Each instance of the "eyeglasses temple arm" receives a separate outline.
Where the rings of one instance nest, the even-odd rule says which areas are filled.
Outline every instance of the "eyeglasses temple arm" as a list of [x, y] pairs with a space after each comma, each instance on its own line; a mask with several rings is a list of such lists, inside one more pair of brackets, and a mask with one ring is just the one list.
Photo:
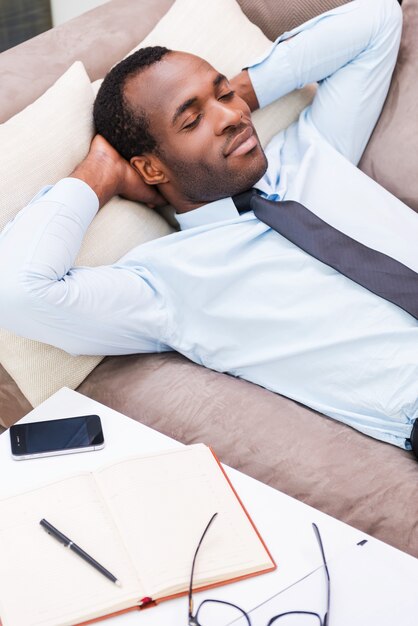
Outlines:
[[219, 513], [214, 513], [210, 519], [200, 539], [198, 544], [194, 555], [192, 564], [188, 596], [189, 616], [190, 619], [193, 615], [193, 600], [192, 595], [193, 585], [194, 571], [197, 555], [203, 540], [207, 532], [213, 521], [218, 514]]
[[324, 618], [324, 626], [328, 626], [329, 622], [330, 601], [331, 597], [331, 588], [329, 571], [324, 549], [321, 536], [318, 528], [316, 524], [312, 522], [313, 529], [320, 548], [322, 558], [325, 570], [327, 582], [327, 609]]

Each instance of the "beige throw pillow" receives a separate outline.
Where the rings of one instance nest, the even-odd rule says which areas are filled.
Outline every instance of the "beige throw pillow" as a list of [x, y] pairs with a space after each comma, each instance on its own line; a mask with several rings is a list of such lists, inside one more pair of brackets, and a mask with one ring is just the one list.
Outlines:
[[[51, 184], [68, 175], [87, 153], [93, 135], [92, 112], [94, 93], [88, 76], [82, 63], [77, 62], [39, 99], [20, 113], [0, 126], [0, 231], [44, 185]], [[13, 378], [32, 405], [37, 405], [63, 386], [76, 388], [103, 357], [74, 357], [53, 347], [19, 337], [0, 328], [0, 362]], [[115, 197], [99, 212], [88, 230], [77, 260], [78, 264], [95, 266], [114, 262], [135, 245], [172, 232], [172, 228], [158, 215], [144, 206]]]
[[[271, 47], [272, 43], [255, 24], [247, 18], [235, 0], [210, 0], [206, 1], [186, 0], [176, 0], [174, 4], [151, 32], [131, 53], [142, 47], [158, 45], [195, 54], [205, 59], [226, 76], [231, 77], [238, 73], [241, 69], [255, 61]], [[300, 113], [312, 100], [315, 90], [314, 86], [308, 86], [301, 90], [297, 90], [253, 114], [253, 120], [262, 144], [265, 146], [272, 137], [296, 119]]]

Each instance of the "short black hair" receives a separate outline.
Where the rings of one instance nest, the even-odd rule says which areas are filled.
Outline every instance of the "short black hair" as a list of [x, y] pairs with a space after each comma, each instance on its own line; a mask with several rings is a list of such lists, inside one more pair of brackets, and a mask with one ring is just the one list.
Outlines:
[[140, 49], [120, 62], [106, 75], [96, 97], [93, 110], [94, 123], [97, 133], [101, 134], [128, 162], [133, 156], [149, 152], [158, 152], [157, 142], [150, 132], [148, 117], [144, 111], [132, 109], [124, 94], [125, 86], [128, 79], [137, 75], [146, 68], [161, 60], [170, 50], [161, 46], [153, 46]]

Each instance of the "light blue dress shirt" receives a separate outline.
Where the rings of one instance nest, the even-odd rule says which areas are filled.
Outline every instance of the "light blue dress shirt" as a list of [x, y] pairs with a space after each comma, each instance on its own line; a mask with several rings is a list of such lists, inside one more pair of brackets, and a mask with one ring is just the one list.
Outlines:
[[[307, 405], [378, 439], [407, 448], [412, 423], [418, 415], [418, 323], [409, 314], [366, 290], [310, 256], [256, 219], [252, 212], [239, 216], [230, 197], [178, 216], [182, 231], [138, 246], [113, 265], [92, 268], [72, 266], [87, 228], [99, 208], [97, 197], [87, 185], [76, 179], [65, 179], [39, 196], [8, 225], [0, 237], [0, 325], [22, 335], [57, 346], [73, 354], [116, 354], [176, 350], [199, 364], [241, 377]], [[320, 81], [315, 100], [292, 126], [277, 135], [267, 148], [268, 171], [256, 187], [268, 198], [300, 200], [338, 228], [389, 254], [417, 270], [418, 216], [355, 168], [383, 104], [398, 50], [401, 23], [399, 7], [395, 0], [356, 0], [311, 21], [276, 40], [271, 52], [249, 70], [261, 106], [310, 81]]]

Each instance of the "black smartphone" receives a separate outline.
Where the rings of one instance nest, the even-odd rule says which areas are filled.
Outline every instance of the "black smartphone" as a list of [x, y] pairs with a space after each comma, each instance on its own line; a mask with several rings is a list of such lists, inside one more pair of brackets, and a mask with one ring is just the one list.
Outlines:
[[96, 415], [81, 416], [13, 425], [9, 430], [11, 445], [12, 457], [17, 460], [21, 460], [103, 449], [104, 445], [104, 437], [100, 417]]

